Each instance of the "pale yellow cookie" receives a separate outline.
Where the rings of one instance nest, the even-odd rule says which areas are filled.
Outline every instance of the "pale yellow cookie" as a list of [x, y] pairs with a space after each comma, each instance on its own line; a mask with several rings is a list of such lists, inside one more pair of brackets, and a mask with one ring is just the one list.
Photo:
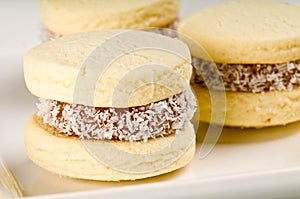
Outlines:
[[[258, 128], [262, 127], [279, 125], [283, 125], [300, 120], [300, 88], [298, 87], [290, 91], [275, 91], [262, 93], [232, 92], [226, 92], [226, 106], [218, 109], [219, 113], [219, 117], [226, 113], [225, 121], [224, 125], [228, 126], [249, 127], [254, 127]], [[207, 88], [203, 88], [196, 84], [191, 84], [197, 96], [200, 113], [201, 121], [207, 122], [211, 122], [211, 98]], [[219, 101], [219, 103], [223, 103], [222, 94], [215, 94], [214, 100]], [[218, 121], [221, 121], [220, 117]]]
[[35, 95], [41, 98], [37, 104], [38, 111], [29, 121], [25, 129], [25, 143], [28, 156], [36, 164], [54, 173], [75, 178], [106, 181], [135, 180], [164, 174], [186, 166], [191, 160], [195, 151], [195, 135], [193, 126], [190, 122], [195, 110], [195, 98], [190, 89], [189, 82], [192, 72], [191, 59], [189, 49], [182, 41], [151, 32], [132, 30], [103, 30], [99, 31], [68, 35], [39, 45], [28, 52], [24, 58], [24, 74], [27, 87]]
[[[143, 105], [162, 100], [184, 91], [188, 85], [192, 73], [192, 69], [189, 51], [187, 46], [179, 40], [153, 33], [126, 30], [118, 31], [106, 30], [108, 31], [99, 31], [69, 35], [52, 41], [46, 42], [34, 48], [27, 53], [24, 58], [24, 69], [25, 81], [28, 88], [33, 94], [41, 98], [56, 100], [69, 103], [76, 103], [93, 106], [102, 107], [129, 107]], [[121, 105], [117, 100], [123, 100], [124, 96], [129, 100], [125, 105]], [[92, 102], [85, 101], [87, 94], [91, 94], [93, 98]], [[136, 49], [130, 53], [129, 49]], [[140, 49], [135, 45], [141, 45]]]
[[[192, 54], [195, 58], [194, 64], [196, 68], [201, 66], [201, 58], [218, 64], [226, 89], [226, 96], [223, 100], [221, 95], [215, 94], [210, 96], [207, 88], [201, 83], [193, 85], [197, 95], [201, 116], [200, 121], [214, 122], [211, 117], [213, 109], [219, 111], [215, 121], [222, 121], [221, 116], [225, 117], [224, 125], [228, 126], [249, 127], [261, 127], [283, 125], [300, 120], [299, 104], [300, 94], [298, 75], [300, 52], [300, 6], [263, 0], [234, 0], [203, 9], [180, 22], [178, 30], [182, 33], [181, 37], [190, 45]], [[211, 97], [217, 102], [216, 107], [211, 106]], [[218, 107], [221, 103], [225, 103], [223, 107]], [[227, 66], [226, 71], [221, 69]], [[208, 75], [209, 79], [214, 75]]]
[[221, 63], [251, 63], [255, 64], [262, 63], [281, 63], [298, 60], [300, 57], [300, 6], [284, 3], [280, 3], [262, 0], [237, 0], [223, 3], [201, 10], [197, 13], [181, 21], [178, 29], [180, 33], [184, 34], [202, 46], [212, 58], [213, 61]]
[[[191, 123], [187, 124], [186, 128], [182, 130], [182, 134], [188, 134], [190, 142], [187, 148], [178, 148], [179, 152], [183, 154], [170, 164], [160, 169], [154, 170], [150, 172], [140, 173], [122, 172], [102, 163], [95, 158], [92, 152], [89, 152], [80, 139], [72, 137], [58, 137], [54, 135], [48, 130], [47, 131], [39, 125], [33, 117], [28, 122], [25, 129], [25, 142], [27, 153], [30, 159], [39, 166], [59, 175], [82, 179], [109, 181], [132, 180], [141, 179], [167, 173], [186, 166], [193, 158], [195, 151], [195, 136], [193, 127]], [[162, 137], [144, 142], [125, 142], [115, 141], [117, 142], [110, 142], [121, 150], [136, 154], [149, 154], [157, 152], [171, 144], [174, 139], [175, 135], [172, 135], [167, 137]], [[157, 167], [157, 165], [164, 165], [164, 160], [165, 162], [172, 153], [167, 154], [162, 154], [155, 157], [155, 161], [144, 162], [145, 168]], [[109, 155], [117, 160], [121, 160], [127, 157], [118, 156], [112, 151]], [[127, 162], [127, 165], [132, 165], [135, 167], [141, 166], [134, 161], [130, 162]], [[89, 141], [92, 142], [108, 142], [106, 141]]]
[[170, 25], [178, 16], [180, 5], [180, 0], [98, 0], [40, 0], [40, 6], [43, 22], [46, 28], [53, 33], [60, 36], [73, 33], [84, 32], [103, 29], [130, 29], [154, 27], [164, 27]]

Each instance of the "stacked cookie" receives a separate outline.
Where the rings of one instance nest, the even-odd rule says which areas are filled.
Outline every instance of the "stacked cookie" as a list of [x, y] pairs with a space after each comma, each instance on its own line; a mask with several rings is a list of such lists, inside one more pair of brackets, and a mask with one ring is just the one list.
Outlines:
[[180, 38], [187, 43], [191, 50], [194, 69], [193, 77], [189, 50], [185, 44], [179, 40], [153, 33], [134, 30], [106, 30], [110, 29], [134, 29], [154, 27], [173, 27], [178, 15], [180, 2], [176, 0], [132, 0], [128, 1], [110, 0], [75, 1], [41, 0], [41, 10], [47, 37], [54, 37], [59, 39], [46, 42], [34, 48], [26, 54], [24, 61], [24, 71], [26, 84], [31, 93], [39, 98], [38, 109], [29, 121], [25, 130], [25, 142], [29, 158], [38, 165], [57, 174], [76, 178], [107, 181], [132, 180], [155, 176], [176, 170], [185, 166], [192, 160], [195, 150], [195, 141], [194, 128], [190, 121], [195, 111], [195, 98], [189, 87], [190, 78], [197, 97], [201, 121], [220, 125], [240, 127], [263, 127], [286, 124], [300, 120], [300, 34], [299, 7], [294, 5], [265, 1], [245, 0], [231, 1], [205, 9], [181, 21], [178, 29]]
[[[198, 56], [194, 51], [193, 63], [195, 70], [195, 76], [193, 86], [196, 91], [200, 108], [202, 121], [210, 122], [211, 112], [211, 100], [208, 89], [218, 95], [217, 91], [226, 90], [226, 98], [225, 125], [229, 126], [250, 127], [260, 127], [282, 125], [300, 120], [300, 35], [299, 6], [283, 3], [278, 3], [266, 1], [250, 1], [232, 1], [217, 5], [203, 10], [182, 21], [179, 25], [179, 32], [187, 36], [191, 39], [188, 43], [192, 40], [206, 51], [208, 56]], [[221, 87], [213, 82], [220, 79], [223, 83]]]
[[91, 1], [79, 0], [70, 1], [62, 0], [40, 0], [40, 8], [43, 21], [44, 29], [42, 36], [44, 41], [48, 39], [75, 33], [93, 31], [97, 30], [118, 29], [164, 28], [165, 27], [175, 29], [177, 19], [180, 7], [180, 0], [131, 0], [127, 1], [119, 0], [89, 0]]
[[192, 158], [195, 151], [195, 136], [193, 127], [190, 122], [195, 111], [195, 98], [189, 87], [189, 82], [192, 72], [191, 60], [187, 46], [181, 41], [154, 33], [128, 30], [120, 31], [112, 30], [74, 34], [43, 43], [29, 51], [24, 57], [24, 72], [26, 84], [31, 93], [41, 99], [37, 106], [38, 110], [29, 121], [25, 130], [25, 142], [28, 156], [34, 162], [44, 168], [58, 174], [76, 178], [107, 181], [132, 180], [154, 176], [172, 171], [185, 166]]

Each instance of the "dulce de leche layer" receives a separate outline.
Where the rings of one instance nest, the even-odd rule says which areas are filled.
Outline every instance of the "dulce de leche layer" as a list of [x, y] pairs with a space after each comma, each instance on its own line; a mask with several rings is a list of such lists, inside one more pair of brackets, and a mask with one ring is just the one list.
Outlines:
[[[193, 57], [193, 65], [195, 69], [195, 83], [196, 83], [204, 87], [208, 87], [216, 90], [220, 90], [220, 86], [224, 86], [225, 91], [232, 91], [247, 92], [258, 93], [270, 91], [279, 91], [292, 90], [296, 86], [300, 86], [300, 60], [277, 64], [236, 64], [216, 63], [206, 60], [200, 59]], [[223, 83], [224, 84], [220, 85], [220, 78]]]
[[168, 135], [182, 129], [185, 123], [191, 120], [195, 111], [195, 99], [193, 93], [189, 90], [187, 90], [182, 93], [161, 101], [152, 103], [144, 106], [125, 108], [104, 108], [65, 103], [53, 100], [41, 99], [37, 105], [38, 109], [37, 116], [42, 118], [43, 123], [55, 128], [59, 132], [64, 135], [73, 136], [77, 136], [83, 139], [108, 140], [113, 140], [146, 141], [151, 138]]

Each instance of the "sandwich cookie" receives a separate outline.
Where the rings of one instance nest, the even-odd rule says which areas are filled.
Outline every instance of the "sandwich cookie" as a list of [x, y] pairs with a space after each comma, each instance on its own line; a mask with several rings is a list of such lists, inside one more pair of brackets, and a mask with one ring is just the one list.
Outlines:
[[[165, 28], [176, 29], [177, 20], [180, 8], [180, 0], [129, 0], [125, 1], [121, 0], [74, 0], [70, 1], [66, 0], [40, 0], [40, 8], [44, 29], [42, 34], [42, 38], [44, 41], [50, 39], [70, 34], [91, 31], [109, 29], [132, 29], [155, 28]], [[164, 33], [174, 35], [174, 32], [167, 33], [166, 30], [160, 30]]]
[[[223, 82], [223, 87], [226, 92], [226, 107], [226, 111], [225, 125], [229, 126], [250, 127], [262, 127], [286, 124], [300, 120], [300, 23], [299, 19], [300, 15], [299, 6], [289, 4], [266, 1], [232, 1], [213, 6], [202, 10], [195, 14], [183, 20], [179, 25], [179, 32], [190, 38], [205, 49], [209, 55], [210, 59], [197, 55], [192, 51], [195, 76], [193, 80], [193, 86], [198, 96], [202, 122], [210, 122], [211, 102], [207, 87], [217, 92], [219, 88], [214, 82], [212, 77], [219, 75]], [[214, 73], [213, 69], [217, 67], [218, 71]]]
[[187, 165], [193, 157], [195, 150], [195, 138], [194, 129], [190, 121], [194, 114], [196, 105], [195, 98], [189, 87], [189, 83], [192, 73], [191, 61], [188, 47], [180, 41], [155, 33], [129, 30], [117, 31], [108, 30], [70, 35], [43, 43], [29, 51], [24, 57], [24, 74], [26, 84], [30, 92], [39, 98], [37, 105], [38, 110], [29, 121], [25, 129], [25, 144], [29, 158], [38, 165], [54, 173], [75, 178], [106, 181], [132, 180], [155, 176], [176, 170]]

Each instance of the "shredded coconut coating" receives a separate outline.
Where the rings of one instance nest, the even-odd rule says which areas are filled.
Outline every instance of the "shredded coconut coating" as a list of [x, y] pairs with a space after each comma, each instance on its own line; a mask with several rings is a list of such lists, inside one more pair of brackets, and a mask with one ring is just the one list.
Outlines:
[[87, 106], [76, 104], [70, 104], [48, 99], [39, 99], [37, 116], [41, 117], [44, 123], [56, 128], [61, 133], [70, 136], [78, 136], [83, 139], [112, 140], [146, 141], [150, 138], [154, 138], [171, 134], [183, 128], [185, 122], [190, 121], [194, 115], [196, 104], [195, 98], [191, 90], [187, 90], [182, 93], [161, 101], [153, 103], [143, 106], [127, 108], [102, 108]]
[[[249, 92], [258, 93], [270, 91], [279, 91], [292, 90], [296, 86], [300, 86], [300, 60], [290, 62], [286, 63], [276, 64], [229, 64], [215, 63], [193, 57], [193, 65], [195, 69], [195, 83], [197, 83], [204, 87], [208, 86], [218, 91], [218, 86], [217, 73], [221, 77], [226, 91], [230, 91]], [[215, 69], [219, 69], [216, 71]]]
[[43, 25], [41, 29], [40, 37], [43, 43], [44, 42], [49, 40], [53, 40], [58, 38], [61, 37], [57, 35], [52, 32], [45, 27]]
[[176, 19], [174, 22], [169, 25], [163, 28], [156, 28], [153, 32], [163, 35], [173, 38], [178, 38], [178, 35], [176, 30], [177, 30], [179, 22], [179, 19]]

